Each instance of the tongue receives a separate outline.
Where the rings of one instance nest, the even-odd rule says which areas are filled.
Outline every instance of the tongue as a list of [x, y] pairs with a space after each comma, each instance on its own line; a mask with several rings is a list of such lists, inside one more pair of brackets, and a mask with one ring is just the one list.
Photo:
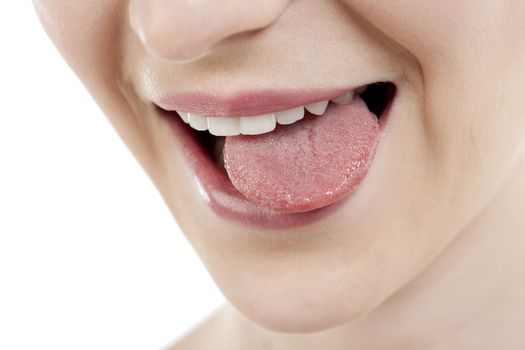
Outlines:
[[226, 138], [224, 149], [225, 168], [234, 187], [247, 198], [268, 208], [282, 212], [302, 212], [317, 209], [338, 201], [347, 196], [359, 185], [366, 175], [373, 159], [379, 138], [379, 126], [376, 116], [369, 111], [361, 98], [357, 98], [347, 105], [330, 105], [323, 116], [306, 115], [302, 121], [286, 126], [278, 126], [273, 132], [255, 136], [238, 136]]

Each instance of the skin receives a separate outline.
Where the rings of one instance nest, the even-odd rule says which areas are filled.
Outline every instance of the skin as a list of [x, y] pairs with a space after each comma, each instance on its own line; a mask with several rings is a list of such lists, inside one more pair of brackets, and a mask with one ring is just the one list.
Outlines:
[[[512, 0], [451, 1], [281, 0], [250, 1], [240, 0], [129, 0], [34, 0], [35, 7], [51, 39], [83, 82], [157, 186], [178, 223], [229, 302], [225, 306], [175, 344], [172, 349], [257, 349], [515, 349], [525, 346], [522, 326], [525, 316], [524, 272], [525, 142], [525, 2]], [[152, 108], [151, 98], [155, 93], [173, 91], [225, 91], [232, 93], [253, 88], [326, 88], [372, 82], [385, 79], [396, 83], [399, 92], [372, 168], [359, 190], [337, 213], [316, 224], [290, 231], [257, 231], [220, 219], [203, 203], [167, 127]]]

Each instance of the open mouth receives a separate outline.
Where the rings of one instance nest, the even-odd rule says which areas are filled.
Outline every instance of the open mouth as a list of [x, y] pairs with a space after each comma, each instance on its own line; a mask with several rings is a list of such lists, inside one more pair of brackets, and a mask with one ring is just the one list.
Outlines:
[[[357, 188], [367, 174], [379, 142], [379, 135], [384, 126], [388, 112], [396, 94], [396, 86], [390, 82], [377, 82], [350, 90], [325, 93], [321, 98], [306, 97], [305, 104], [288, 105], [274, 98], [270, 104], [245, 103], [216, 106], [210, 103], [199, 106], [198, 99], [184, 98], [189, 104], [180, 103], [168, 104], [158, 101], [155, 108], [181, 133], [199, 149], [201, 161], [206, 163], [206, 173], [202, 172], [199, 185], [200, 190], [209, 189], [206, 198], [217, 212], [231, 218], [242, 216], [241, 221], [258, 226], [271, 227], [288, 227], [306, 223], [319, 216], [320, 212], [347, 197]], [[205, 112], [198, 114], [195, 106]]]
[[330, 100], [316, 102], [303, 106], [296, 107], [283, 111], [265, 114], [260, 116], [238, 117], [207, 117], [180, 111], [176, 111], [180, 118], [193, 129], [192, 132], [203, 131], [196, 134], [209, 155], [218, 167], [224, 168], [224, 159], [223, 150], [226, 136], [247, 135], [259, 135], [273, 131], [281, 125], [290, 125], [298, 122], [308, 115], [322, 116], [331, 105], [340, 105], [348, 103], [357, 98], [361, 98], [365, 103], [370, 111], [380, 120], [393, 95], [395, 87], [392, 83], [384, 82], [378, 82], [342, 94]]

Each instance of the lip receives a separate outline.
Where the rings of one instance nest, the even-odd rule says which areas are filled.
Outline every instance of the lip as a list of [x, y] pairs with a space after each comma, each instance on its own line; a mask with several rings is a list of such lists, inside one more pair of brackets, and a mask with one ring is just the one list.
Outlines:
[[195, 186], [202, 198], [216, 214], [225, 219], [239, 223], [244, 226], [259, 229], [289, 229], [309, 224], [319, 220], [332, 212], [341, 202], [309, 212], [288, 214], [273, 211], [248, 200], [234, 188], [226, 173], [220, 170], [210, 158], [194, 132], [190, 132], [189, 127], [177, 117], [168, 118], [168, 122], [174, 133], [175, 139], [182, 151]]
[[352, 87], [338, 88], [334, 89], [282, 90], [252, 90], [244, 91], [229, 95], [217, 93], [183, 92], [160, 95], [152, 99], [155, 104], [166, 111], [182, 111], [207, 116], [227, 117], [232, 116], [255, 116], [280, 111], [321, 101], [326, 101], [336, 97], [346, 92], [354, 90], [368, 84], [362, 84]]
[[[274, 230], [291, 229], [309, 225], [319, 221], [336, 211], [348, 200], [352, 198], [353, 193], [341, 200], [328, 206], [307, 212], [295, 213], [284, 213], [271, 210], [249, 200], [236, 190], [225, 172], [219, 169], [211, 159], [201, 143], [197, 138], [197, 134], [190, 129], [180, 118], [166, 112], [160, 116], [166, 117], [168, 123], [174, 134], [174, 138], [178, 147], [182, 152], [188, 166], [187, 168], [201, 197], [218, 216], [242, 226], [257, 229], [269, 229]], [[378, 148], [381, 147], [381, 140], [390, 116], [391, 110], [396, 98], [393, 94], [379, 121], [380, 137]], [[305, 96], [299, 92], [296, 96]], [[347, 89], [337, 91], [349, 91]], [[278, 94], [274, 91], [273, 95]]]

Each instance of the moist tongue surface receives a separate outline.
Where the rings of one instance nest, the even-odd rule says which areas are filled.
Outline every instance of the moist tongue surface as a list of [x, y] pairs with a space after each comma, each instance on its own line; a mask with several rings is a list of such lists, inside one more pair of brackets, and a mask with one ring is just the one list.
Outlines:
[[379, 126], [376, 116], [370, 112], [361, 98], [357, 98], [347, 105], [330, 105], [323, 116], [306, 115], [302, 121], [286, 126], [278, 126], [273, 132], [255, 136], [235, 136], [226, 138], [224, 149], [225, 168], [234, 187], [247, 198], [264, 206], [280, 212], [303, 212], [323, 207], [333, 203], [350, 194], [356, 188], [366, 175], [375, 153], [379, 138]]

